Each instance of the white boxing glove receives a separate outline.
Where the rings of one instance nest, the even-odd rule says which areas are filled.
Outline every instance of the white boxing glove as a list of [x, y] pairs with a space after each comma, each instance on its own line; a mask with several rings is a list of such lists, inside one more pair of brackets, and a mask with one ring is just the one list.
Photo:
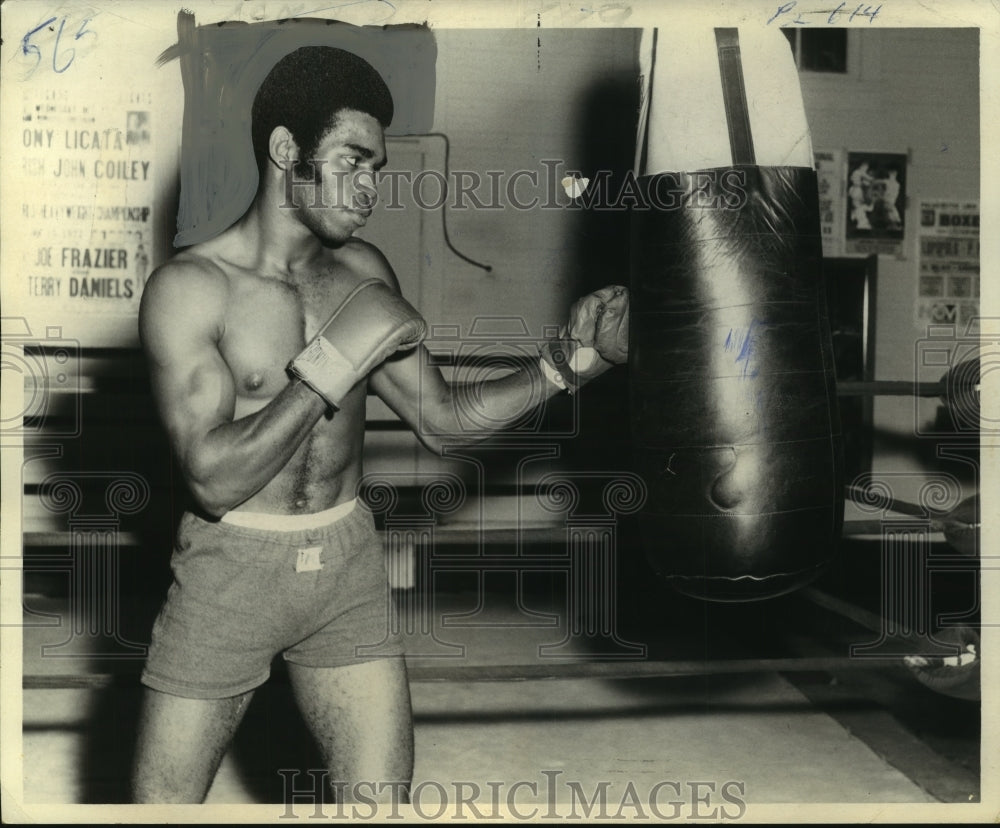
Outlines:
[[622, 286], [608, 286], [580, 299], [571, 307], [569, 322], [560, 329], [559, 336], [543, 343], [540, 349], [543, 372], [553, 383], [574, 393], [585, 383], [609, 370], [614, 365], [626, 362], [628, 357], [629, 290]]
[[369, 279], [359, 284], [340, 305], [305, 348], [288, 366], [289, 372], [300, 379], [335, 409], [339, 408], [344, 396], [371, 371], [396, 351], [412, 349], [420, 343], [426, 334], [426, 323], [415, 309], [401, 296], [379, 279]]

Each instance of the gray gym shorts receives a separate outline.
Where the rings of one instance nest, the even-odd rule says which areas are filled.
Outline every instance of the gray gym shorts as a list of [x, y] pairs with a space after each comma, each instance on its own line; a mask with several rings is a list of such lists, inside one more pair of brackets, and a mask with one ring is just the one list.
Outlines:
[[289, 662], [310, 667], [339, 667], [379, 658], [402, 656], [403, 650], [388, 582], [383, 545], [369, 509], [359, 501], [353, 510], [333, 523], [317, 529], [272, 530], [237, 526], [185, 513], [180, 522], [171, 562], [174, 580], [153, 627], [148, 658], [141, 679], [148, 687], [178, 696], [208, 699], [232, 697], [256, 688], [269, 678], [271, 661], [279, 652]]

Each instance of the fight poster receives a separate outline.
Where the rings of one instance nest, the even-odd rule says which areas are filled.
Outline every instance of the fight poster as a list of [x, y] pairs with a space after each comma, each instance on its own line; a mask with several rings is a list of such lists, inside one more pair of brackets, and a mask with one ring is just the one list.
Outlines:
[[918, 281], [915, 317], [919, 324], [953, 324], [965, 331], [971, 321], [980, 316], [980, 207], [977, 201], [926, 200], [919, 203], [920, 224], [918, 242]]
[[26, 186], [21, 190], [20, 223], [31, 243], [24, 245], [19, 284], [6, 284], [7, 290], [18, 290], [27, 302], [45, 312], [69, 316], [86, 313], [134, 315], [151, 262], [154, 165], [151, 124], [152, 96], [148, 90], [96, 96], [72, 94], [64, 86], [25, 90], [21, 110], [21, 170]]
[[30, 336], [69, 338], [83, 347], [134, 347], [138, 344], [136, 318], [145, 283], [152, 269], [171, 255], [170, 240], [176, 220], [176, 186], [182, 100], [174, 67], [157, 68], [156, 58], [172, 41], [159, 25], [142, 25], [91, 6], [68, 4], [48, 11], [28, 3], [4, 6], [5, 47], [12, 42], [3, 70], [3, 221], [6, 229], [2, 254], [4, 316], [24, 320]]
[[840, 206], [844, 194], [843, 171], [845, 152], [841, 149], [825, 150], [816, 148], [814, 155], [818, 184], [820, 223], [822, 238], [822, 251], [825, 258], [837, 257], [843, 255], [844, 236], [844, 216]]
[[845, 229], [845, 254], [850, 255], [901, 255], [905, 228], [907, 158], [905, 154], [849, 152], [847, 158]]

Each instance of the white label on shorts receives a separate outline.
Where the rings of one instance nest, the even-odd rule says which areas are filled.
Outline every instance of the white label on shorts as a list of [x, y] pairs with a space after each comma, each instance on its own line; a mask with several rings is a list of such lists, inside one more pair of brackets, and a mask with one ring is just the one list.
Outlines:
[[320, 557], [323, 549], [322, 545], [313, 547], [303, 548], [299, 550], [296, 564], [296, 572], [302, 572], [321, 570], [323, 566]]

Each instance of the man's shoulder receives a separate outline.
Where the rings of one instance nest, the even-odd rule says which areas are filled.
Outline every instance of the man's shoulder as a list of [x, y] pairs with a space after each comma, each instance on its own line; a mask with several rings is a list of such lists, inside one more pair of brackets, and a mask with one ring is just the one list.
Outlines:
[[337, 250], [337, 258], [340, 263], [348, 268], [360, 279], [379, 278], [395, 290], [399, 290], [398, 280], [390, 264], [378, 247], [364, 240], [352, 237]]
[[207, 328], [213, 330], [220, 329], [230, 293], [229, 279], [224, 271], [209, 259], [191, 251], [183, 251], [158, 267], [151, 275], [143, 291], [139, 312], [140, 331], [169, 319], [169, 324], [179, 330]]
[[177, 300], [187, 297], [197, 304], [225, 298], [229, 291], [229, 279], [224, 270], [208, 258], [193, 251], [182, 251], [155, 269], [151, 275], [144, 291], [144, 296], [158, 301]]

